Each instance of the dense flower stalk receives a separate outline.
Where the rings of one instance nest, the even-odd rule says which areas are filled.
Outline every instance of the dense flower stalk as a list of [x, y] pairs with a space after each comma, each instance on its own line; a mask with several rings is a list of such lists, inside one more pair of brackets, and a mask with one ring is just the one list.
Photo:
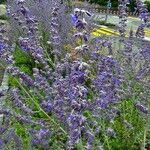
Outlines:
[[75, 8], [74, 10], [74, 14], [72, 14], [72, 17], [71, 15], [73, 24], [75, 26], [76, 32], [74, 35], [75, 40], [78, 39], [76, 40], [80, 40], [80, 46], [77, 46], [75, 49], [76, 53], [75, 51], [76, 56], [78, 54], [82, 56], [83, 58], [83, 56], [88, 54], [89, 52], [89, 46], [87, 44], [88, 40], [89, 42], [90, 34], [88, 32], [88, 22], [86, 22], [86, 18], [89, 17], [87, 18], [91, 17], [90, 11], [89, 13], [88, 11], [81, 9]]
[[31, 130], [29, 131], [32, 137], [32, 138], [31, 142], [32, 146], [38, 147], [38, 145], [43, 146], [45, 150], [46, 148], [48, 150], [49, 148], [49, 143], [48, 139], [50, 136], [50, 131], [47, 129], [40, 129], [39, 131], [37, 130]]
[[137, 8], [139, 12], [139, 16], [141, 19], [141, 21], [142, 19], [145, 25], [148, 25], [146, 24], [150, 21], [149, 16], [150, 18], [150, 13], [148, 11], [147, 7], [144, 3], [144, 2], [140, 0], [136, 0]]
[[59, 19], [58, 15], [59, 17], [59, 12], [60, 6], [58, 5], [60, 5], [58, 1], [57, 1], [53, 3], [52, 15], [51, 22], [51, 35], [52, 33], [51, 37], [53, 46], [53, 49], [54, 47], [53, 52], [55, 56], [55, 62], [59, 61], [60, 59], [61, 54], [62, 56], [62, 50], [61, 52], [60, 46], [61, 40], [59, 34], [60, 28]]
[[150, 19], [150, 13], [148, 11], [146, 6], [143, 1], [139, 0], [136, 0], [137, 8], [139, 12], [139, 19], [140, 17], [143, 22], [144, 23], [141, 23], [137, 29], [136, 33], [136, 37], [143, 39], [145, 35], [145, 34], [144, 30], [147, 25], [148, 27], [148, 25], [150, 21], [149, 17]]
[[118, 90], [121, 83], [121, 77], [122, 71], [117, 62], [111, 57], [98, 56], [98, 59], [99, 61], [97, 65], [97, 75], [95, 79], [93, 80], [93, 84], [95, 88], [97, 96], [96, 103], [97, 107], [104, 109], [108, 107], [110, 103], [114, 103], [118, 101], [119, 99], [118, 95], [117, 94], [117, 88]]
[[33, 113], [33, 111], [27, 106], [26, 105], [22, 100], [18, 93], [20, 92], [16, 89], [13, 89], [11, 92], [12, 97], [12, 101], [13, 103], [16, 107], [21, 108], [19, 109], [25, 113], [29, 114], [29, 115]]
[[119, 20], [120, 18], [119, 27], [119, 32], [121, 37], [124, 38], [125, 36], [126, 29], [127, 23], [126, 25], [127, 19], [127, 3], [130, 1], [126, 0], [118, 0], [119, 4], [119, 9], [118, 7], [119, 11]]
[[150, 113], [149, 112], [149, 109], [139, 102], [138, 101], [135, 105], [136, 108], [142, 112], [146, 114]]

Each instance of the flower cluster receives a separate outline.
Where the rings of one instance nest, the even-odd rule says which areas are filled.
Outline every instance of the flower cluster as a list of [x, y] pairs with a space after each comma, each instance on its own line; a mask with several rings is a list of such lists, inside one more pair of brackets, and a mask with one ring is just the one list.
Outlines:
[[136, 0], [137, 8], [139, 11], [139, 19], [140, 17], [142, 21], [143, 20], [146, 25], [150, 20], [149, 21], [150, 14], [147, 9], [147, 7], [144, 3], [144, 2], [140, 0]]
[[29, 131], [32, 137], [32, 141], [31, 142], [32, 146], [38, 147], [39, 144], [42, 148], [43, 145], [44, 149], [49, 149], [49, 141], [47, 140], [49, 136], [50, 138], [50, 131], [47, 129], [40, 129], [39, 131], [37, 130], [33, 130]]
[[130, 1], [126, 0], [120, 0], [118, 1], [119, 3], [119, 9], [118, 7], [119, 11], [119, 18], [120, 20], [119, 25], [119, 29], [120, 35], [121, 37], [125, 37], [126, 28], [127, 24], [126, 26], [127, 16], [127, 3]]
[[139, 26], [136, 33], [136, 37], [140, 38], [144, 38], [145, 34], [144, 30], [147, 25], [148, 27], [148, 25], [150, 21], [149, 17], [150, 19], [150, 14], [147, 9], [146, 5], [140, 0], [136, 0], [137, 8], [139, 12], [139, 19], [140, 17], [143, 22]]
[[55, 52], [53, 52], [55, 56], [55, 60], [56, 62], [61, 59], [60, 58], [60, 57], [62, 54], [61, 50], [59, 46], [61, 42], [61, 39], [59, 35], [60, 27], [59, 20], [59, 16], [58, 18], [59, 14], [59, 8], [60, 8], [58, 3], [54, 3], [53, 6], [52, 11], [51, 26], [51, 33], [52, 43], [54, 48], [53, 51]]
[[81, 9], [75, 8], [74, 10], [74, 14], [72, 14], [72, 21], [75, 27], [76, 31], [76, 33], [74, 35], [75, 40], [78, 39], [76, 40], [80, 40], [80, 46], [77, 46], [75, 49], [76, 53], [82, 55], [82, 57], [87, 54], [88, 54], [89, 50], [89, 46], [86, 43], [89, 41], [90, 35], [88, 32], [88, 23], [86, 21], [86, 17], [91, 17], [91, 13], [87, 11]]
[[111, 56], [107, 57], [103, 56], [99, 56], [97, 57], [98, 61], [96, 68], [97, 68], [97, 75], [95, 79], [93, 81], [94, 86], [97, 96], [96, 103], [98, 108], [104, 109], [108, 107], [110, 103], [116, 103], [119, 99], [119, 98], [117, 94], [117, 88], [118, 90], [121, 83], [121, 75], [122, 71], [117, 62]]

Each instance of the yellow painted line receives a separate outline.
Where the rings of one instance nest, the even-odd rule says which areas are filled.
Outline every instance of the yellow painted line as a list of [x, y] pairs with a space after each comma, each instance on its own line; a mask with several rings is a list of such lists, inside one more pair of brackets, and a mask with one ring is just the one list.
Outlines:
[[150, 37], [150, 29], [145, 29], [145, 35]]
[[100, 30], [102, 29], [98, 29], [94, 31], [101, 34], [111, 35], [112, 34], [106, 31]]
[[99, 30], [102, 30], [112, 34], [119, 35], [120, 35], [118, 32], [109, 28], [102, 28]]
[[150, 31], [145, 30], [145, 33], [149, 33], [150, 35]]
[[96, 32], [92, 32], [92, 35], [97, 37], [101, 35], [103, 34], [101, 34]]
[[102, 32], [95, 32], [95, 31], [91, 33], [95, 36], [106, 35], [110, 36], [111, 34], [106, 33]]
[[128, 17], [128, 18], [136, 20], [140, 20], [140, 18], [136, 17], [130, 17], [132, 16]]
[[108, 36], [113, 35], [117, 35], [118, 37], [119, 33], [114, 31], [114, 30], [107, 28], [103, 28], [105, 27], [97, 29], [96, 28], [93, 32], [94, 37], [95, 36], [106, 35], [110, 35]]
[[[112, 35], [120, 36], [119, 32], [112, 30], [114, 29], [106, 28], [102, 27], [102, 28], [95, 29], [92, 33], [94, 36], [107, 35], [109, 36]], [[150, 37], [150, 29], [145, 29], [145, 35], [146, 37]], [[124, 36], [126, 37], [130, 36], [129, 35], [129, 33]], [[136, 31], [135, 29], [134, 34]]]
[[150, 33], [147, 34], [146, 32], [145, 35], [146, 37], [150, 37]]

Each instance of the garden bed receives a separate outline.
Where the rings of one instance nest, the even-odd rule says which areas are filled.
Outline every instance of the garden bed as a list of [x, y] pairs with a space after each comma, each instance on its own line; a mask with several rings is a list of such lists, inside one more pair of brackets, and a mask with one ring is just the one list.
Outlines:
[[[138, 28], [136, 32], [130, 31], [130, 33], [126, 33], [127, 18], [126, 5], [125, 1], [119, 1], [119, 11], [122, 12], [119, 16], [119, 27], [99, 21], [100, 25], [96, 25], [96, 27], [100, 27], [104, 25], [118, 30], [117, 36], [109, 36], [103, 35], [95, 37], [90, 33], [95, 30], [95, 23], [90, 12], [76, 7], [74, 10], [66, 11], [66, 5], [58, 1], [12, 0], [7, 0], [8, 9], [7, 9], [9, 29], [7, 24], [0, 24], [0, 59], [2, 60], [0, 68], [0, 78], [2, 83], [0, 87], [0, 149], [21, 150], [99, 150], [130, 150], [147, 149], [150, 147], [149, 142], [149, 126], [150, 122], [149, 117], [150, 112], [149, 105], [149, 55], [150, 46], [149, 42], [145, 41], [143, 32], [146, 24], [149, 20], [145, 20]], [[136, 4], [142, 9], [145, 7], [141, 2]], [[144, 16], [149, 15], [145, 12]]]

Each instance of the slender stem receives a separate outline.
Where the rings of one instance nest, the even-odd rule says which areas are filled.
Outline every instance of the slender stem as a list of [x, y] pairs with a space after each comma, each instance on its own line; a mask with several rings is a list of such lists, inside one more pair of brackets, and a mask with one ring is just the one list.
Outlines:
[[52, 66], [54, 69], [55, 67], [55, 66], [47, 51], [45, 46], [41, 43], [43, 46], [43, 50], [44, 50], [49, 62]]
[[[146, 125], [144, 132], [143, 146], [143, 149], [141, 150], [145, 150], [146, 149], [145, 146], [146, 148], [146, 143], [147, 131], [149, 131], [150, 125], [150, 118], [148, 113], [148, 116], [146, 117], [148, 117]], [[148, 105], [148, 111], [150, 107], [149, 103], [150, 104], [149, 102]]]
[[108, 139], [107, 135], [106, 137], [105, 135], [105, 140], [107, 144], [109, 150], [111, 150], [110, 145]]
[[144, 133], [143, 146], [142, 150], [145, 150], [146, 142], [147, 129], [148, 128], [145, 128]]
[[[33, 102], [40, 111], [50, 120], [56, 125], [58, 125], [58, 123], [57, 123], [46, 113], [34, 99], [26, 90], [20, 83], [17, 79], [15, 79], [19, 85], [22, 89], [28, 96]], [[67, 134], [65, 130], [61, 127], [59, 127], [63, 133]]]

